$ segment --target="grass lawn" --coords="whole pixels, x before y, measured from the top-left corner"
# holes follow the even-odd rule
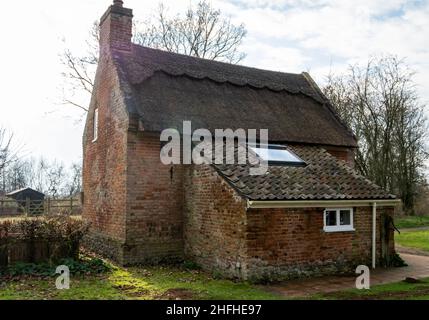
[[[416,231],[403,231],[399,234],[395,234],[395,241],[400,245],[404,247],[408,247],[422,250],[427,251],[429,251],[429,230],[420,230]]]
[[[49,299],[58,300],[62,299],[83,300],[105,299],[110,300],[135,299],[194,299],[251,299],[260,299],[269,300],[282,298],[275,294],[264,291],[248,283],[236,283],[232,281],[215,279],[203,272],[187,270],[177,267],[126,268],[115,268],[111,272],[101,275],[71,277],[70,290],[56,290],[55,285],[55,278],[44,278],[24,277],[14,280],[3,281],[0,285],[0,300],[9,299]]]
[[[408,228],[425,227],[429,227],[429,216],[402,216],[404,217],[399,217],[395,218],[395,223],[396,227],[400,229],[403,228]]]
[[[429,300],[429,278],[425,278],[419,283],[411,283],[401,282],[379,285],[371,287],[369,290],[362,290],[354,289],[324,294],[320,294],[310,297],[310,299],[325,300]]]
[[[115,268],[112,271],[101,275],[71,276],[70,290],[56,290],[55,285],[55,278],[47,277],[43,278],[23,276],[9,280],[0,279],[0,300],[119,300],[140,299],[144,300],[161,299],[181,300],[216,299],[224,300],[245,299],[272,300],[283,299],[280,295],[266,291],[249,283],[236,283],[232,281],[215,279],[209,275],[200,271],[187,270],[180,267]],[[401,282],[374,286],[369,290],[362,290],[352,289],[302,298],[308,300],[362,300],[406,299],[429,300],[429,278],[425,278],[421,283],[409,283]]]

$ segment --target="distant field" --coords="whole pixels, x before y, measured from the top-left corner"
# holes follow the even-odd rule
[[[404,231],[399,234],[395,234],[395,241],[400,245],[404,247],[412,248],[429,252],[429,230],[421,230],[417,231]]]
[[[425,227],[429,227],[429,216],[401,216],[403,217],[399,217],[395,218],[395,223],[396,227],[400,229],[403,228],[408,228]]]

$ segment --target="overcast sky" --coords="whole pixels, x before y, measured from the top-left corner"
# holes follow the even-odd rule
[[[407,58],[407,63],[418,72],[415,79],[423,102],[429,102],[429,1],[375,0],[348,1],[342,0],[212,0],[213,5],[219,8],[235,22],[244,24],[249,32],[241,50],[248,54],[243,64],[277,71],[296,72],[308,71],[319,84],[323,84],[324,78],[330,71],[341,72],[351,63],[364,62],[372,55],[393,54]],[[2,16],[0,20],[1,43],[0,62],[2,100],[0,106],[0,127],[5,127],[14,132],[16,141],[25,145],[24,150],[27,155],[58,159],[67,165],[81,159],[81,141],[83,122],[76,121],[81,115],[79,110],[61,106],[61,67],[59,55],[64,48],[63,39],[74,52],[85,52],[85,42],[93,22],[101,16],[112,0],[15,0],[2,3]],[[125,6],[132,8],[136,19],[143,20],[154,12],[158,1],[125,0]],[[172,12],[184,11],[190,0],[164,1]]]

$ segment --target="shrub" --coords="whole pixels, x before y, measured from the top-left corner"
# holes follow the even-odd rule
[[[13,238],[24,240],[39,240],[43,239],[47,240],[56,239],[68,240],[72,241],[81,240],[85,233],[87,232],[89,225],[81,220],[63,216],[54,216],[52,217],[30,218],[19,219],[10,221],[8,220],[0,221],[0,240],[10,240],[12,235]]]
[[[390,266],[395,267],[404,267],[409,265],[401,258],[399,254],[395,252],[392,257],[390,262]]]
[[[12,222],[6,220],[2,222],[0,220],[0,241],[8,238],[11,231]]]
[[[52,217],[28,218],[0,222],[0,265],[6,260],[5,255],[9,255],[9,260],[13,262],[37,262],[45,260],[58,260],[62,258],[68,257],[77,259],[80,241],[88,230],[89,225],[81,220],[62,216],[56,216]]]

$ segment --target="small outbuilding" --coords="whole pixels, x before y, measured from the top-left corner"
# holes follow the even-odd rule
[[[31,201],[43,201],[46,195],[42,193],[31,188],[21,188],[23,189],[16,190],[5,195],[8,197],[18,201],[25,201],[28,199]]]
[[[6,196],[13,199],[18,203],[21,208],[27,208],[28,214],[36,214],[43,213],[43,203],[45,198],[45,194],[31,188],[27,187],[7,193]]]

